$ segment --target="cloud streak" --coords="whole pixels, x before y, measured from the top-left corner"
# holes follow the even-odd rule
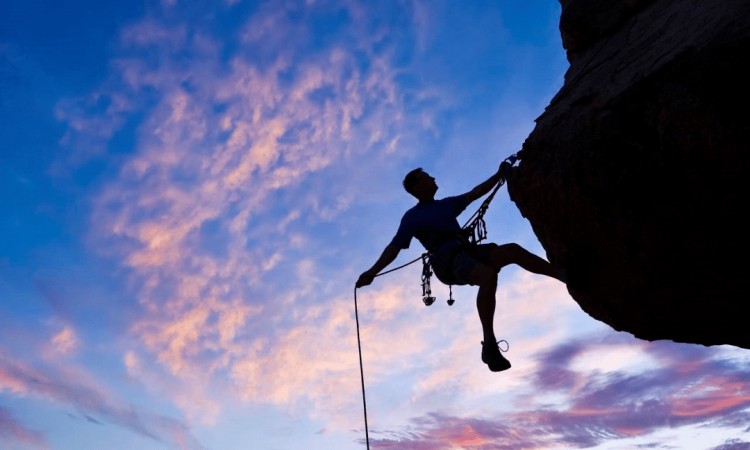
[[[437,412],[414,419],[408,430],[395,433],[395,437],[379,438],[373,448],[445,449],[452,445],[464,448],[585,448],[629,438],[644,438],[664,430],[692,426],[747,431],[747,420],[750,413],[750,368],[746,361],[733,360],[711,349],[699,349],[693,346],[662,342],[648,343],[618,336],[599,341],[595,338],[571,341],[539,354],[540,365],[525,395],[521,397],[524,406],[519,411],[490,418],[448,416]],[[658,367],[635,374],[628,374],[620,370],[601,372],[595,365],[584,370],[574,368],[574,361],[588,352],[605,351],[610,347],[629,346],[658,360]],[[553,393],[559,394],[558,401],[552,404],[543,400]],[[545,394],[536,400],[534,392]],[[748,445],[738,440],[733,445]]]
[[[4,441],[6,442],[25,445],[29,448],[34,448],[42,450],[52,449],[42,433],[28,428],[16,420],[9,410],[0,406],[0,442]]]
[[[34,367],[27,363],[15,359],[0,349],[0,392],[6,392],[18,397],[33,397],[69,407],[82,414],[89,421],[96,424],[109,423],[128,429],[142,436],[183,449],[199,449],[203,448],[191,434],[188,427],[179,421],[168,417],[142,413],[131,407],[123,405],[106,392],[84,381],[88,378],[86,373],[68,368],[56,370],[45,370]],[[42,433],[29,430],[14,420],[7,411],[0,409],[0,429],[15,439],[30,444],[47,445]]]

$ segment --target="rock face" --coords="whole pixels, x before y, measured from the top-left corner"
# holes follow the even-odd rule
[[[746,180],[750,179],[750,115],[746,109],[750,101],[750,0],[562,0],[560,29],[570,65],[563,87],[543,113],[519,153],[520,161],[508,180],[509,195],[529,222],[551,261],[568,269],[570,294],[590,316],[645,340],[663,339],[708,345],[727,344],[750,349],[750,268],[748,263],[750,226]]]

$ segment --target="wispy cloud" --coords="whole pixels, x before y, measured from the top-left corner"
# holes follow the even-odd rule
[[[130,430],[140,435],[184,449],[198,449],[203,448],[191,434],[188,426],[175,419],[141,412],[116,400],[113,396],[96,386],[86,373],[71,367],[51,369],[41,369],[13,358],[0,349],[0,392],[6,392],[18,397],[31,397],[53,402],[64,408],[70,408],[94,423],[110,423]],[[6,413],[0,408],[0,427],[4,427],[7,432],[14,431],[13,436],[24,441],[44,443],[44,438],[40,433],[32,432],[19,425]]]
[[[50,354],[56,354],[60,355],[69,354],[76,351],[76,350],[80,345],[80,340],[73,327],[69,325],[65,325],[59,332],[52,337],[50,344]]]
[[[122,34],[122,56],[114,59],[112,76],[93,97],[105,99],[129,99],[110,113],[80,107],[81,102],[59,104],[58,117],[68,123],[70,136],[97,133],[105,140],[121,127],[131,105],[149,106],[138,118],[136,146],[127,152],[118,171],[93,200],[92,244],[127,267],[144,314],[130,328],[137,341],[125,357],[131,374],[160,373],[149,354],[167,371],[162,376],[189,383],[190,390],[171,390],[174,402],[184,406],[188,415],[214,421],[220,411],[193,406],[209,404],[213,385],[229,375],[245,398],[279,404],[334,397],[339,372],[354,380],[340,348],[343,313],[324,314],[315,303],[323,303],[326,309],[342,307],[339,297],[311,292],[311,286],[321,286],[320,262],[307,256],[328,239],[313,228],[336,219],[351,206],[355,193],[338,191],[325,181],[330,177],[351,178],[378,165],[393,164],[397,141],[421,131],[405,117],[406,102],[397,82],[400,70],[392,64],[387,32],[371,34],[368,15],[357,3],[344,4],[345,18],[338,17],[340,5],[289,3],[284,7],[263,6],[238,30],[235,43],[214,41],[207,31],[150,18],[127,27]],[[311,44],[310,16],[338,16],[337,31],[329,43]],[[370,154],[373,167],[361,167],[353,157]],[[303,345],[313,335],[318,343],[312,349]],[[305,365],[305,378],[292,368]]]
[[[0,442],[5,442],[12,445],[21,444],[29,448],[33,448],[41,450],[45,450],[51,448],[47,440],[41,432],[30,429],[17,421],[11,413],[6,409],[0,406]]]
[[[447,443],[468,448],[581,448],[592,447],[606,442],[648,436],[663,430],[691,426],[745,430],[750,407],[750,368],[746,360],[738,361],[717,350],[663,342],[648,343],[620,336],[601,340],[593,335],[585,339],[570,341],[539,354],[540,364],[529,386],[524,389],[523,406],[518,412],[480,418],[435,413],[415,419],[407,430],[395,431],[393,437],[378,438],[376,449],[399,445],[410,448],[429,449],[446,448]],[[605,351],[609,348],[627,346],[651,356],[659,366],[633,375],[620,370],[600,371],[604,366],[592,364],[586,369],[574,367],[576,359],[588,352]],[[555,403],[548,403],[549,395],[558,393]],[[737,441],[739,448],[747,443]],[[542,394],[536,400],[534,392]]]

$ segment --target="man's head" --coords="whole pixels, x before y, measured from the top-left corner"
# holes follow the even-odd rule
[[[409,193],[421,201],[432,199],[437,191],[437,185],[434,178],[420,168],[417,168],[407,173],[403,181],[404,189]]]

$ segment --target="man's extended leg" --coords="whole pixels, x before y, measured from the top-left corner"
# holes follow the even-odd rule
[[[499,271],[501,268],[510,264],[516,264],[522,268],[530,272],[544,275],[566,282],[564,272],[560,269],[544,259],[530,252],[521,246],[515,243],[510,243],[499,245],[491,250],[491,265]]]

